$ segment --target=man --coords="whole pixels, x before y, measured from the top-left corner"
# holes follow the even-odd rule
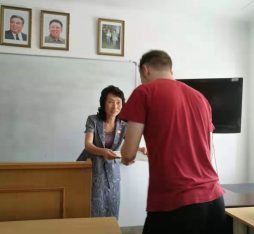
[[[143,133],[148,151],[149,169],[149,183],[147,203],[147,215],[144,227],[143,234],[158,234],[162,233],[179,234],[219,234],[223,233],[225,217],[223,194],[223,190],[218,181],[218,177],[211,164],[210,145],[210,136],[213,129],[210,106],[202,94],[181,82],[174,80],[172,70],[172,62],[170,57],[165,51],[153,50],[143,55],[140,62],[141,85],[135,89],[120,113],[120,118],[128,122],[125,140],[121,150],[123,164],[129,165],[134,159]]]
[[[24,18],[18,15],[12,15],[10,18],[10,29],[6,31],[5,32],[5,39],[10,39],[20,41],[27,41],[27,36],[24,32],[23,34],[22,31],[24,24]]]
[[[65,42],[65,40],[64,39],[60,37],[61,33],[62,33],[63,25],[61,21],[57,19],[54,19],[49,22],[49,30],[50,34],[49,35],[45,37],[45,43],[51,43],[64,44]]]

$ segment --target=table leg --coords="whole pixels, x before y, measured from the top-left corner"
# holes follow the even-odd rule
[[[248,234],[254,234],[254,229],[250,229],[249,227]]]
[[[246,225],[242,223],[237,221],[237,220],[234,219],[233,222],[233,234],[248,234],[248,229]]]

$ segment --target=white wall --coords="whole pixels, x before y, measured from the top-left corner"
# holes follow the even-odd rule
[[[254,180],[254,143],[253,145],[254,139],[254,106],[253,102],[254,94],[253,89],[254,91],[254,79],[253,81],[254,75],[254,66],[253,68],[254,60],[254,17],[253,20],[251,24],[250,37],[251,44],[250,53],[250,80],[248,88],[249,97],[248,114],[248,129],[249,127],[248,141],[249,145],[248,150],[249,159],[248,157],[248,164],[249,180],[250,182]]]
[[[149,49],[164,49],[172,56],[174,67],[173,66],[175,78],[214,77],[244,77],[244,91],[242,125],[242,132],[238,134],[220,134],[214,135],[214,141],[217,165],[221,183],[232,183],[243,182],[247,180],[247,124],[246,120],[248,76],[249,52],[249,31],[247,23],[228,19],[223,17],[214,16],[211,11],[197,13],[192,8],[174,4],[178,1],[166,1],[172,3],[161,6],[154,4],[149,7],[149,1],[137,7],[134,3],[123,7],[117,4],[112,6],[102,5],[86,1],[75,0],[71,1],[54,0],[34,1],[18,0],[4,0],[3,4],[29,7],[33,8],[32,43],[32,48],[23,48],[0,46],[0,52],[39,54],[67,56],[112,59],[112,57],[96,55],[96,21],[97,17],[106,18],[124,19],[126,24],[125,39],[125,58],[119,57],[113,59],[138,61],[141,55]],[[119,222],[121,226],[142,225],[145,217],[145,209],[148,173],[146,164],[139,162],[132,166],[122,169],[122,192],[120,218]],[[71,16],[70,29],[70,51],[43,50],[39,49],[39,14],[41,9],[46,10],[69,12]]]

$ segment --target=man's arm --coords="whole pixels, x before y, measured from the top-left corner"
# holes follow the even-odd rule
[[[128,122],[127,127],[125,138],[123,145],[121,149],[121,153],[122,157],[121,158],[121,162],[125,165],[132,163],[136,156],[137,150],[138,152],[139,145],[143,132],[144,128],[144,124],[140,123],[132,122]]]
[[[214,154],[213,147],[213,134],[214,133],[210,132],[210,161],[214,160],[213,159]]]

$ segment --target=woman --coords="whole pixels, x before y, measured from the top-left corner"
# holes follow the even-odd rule
[[[123,92],[118,88],[112,85],[102,89],[100,100],[100,106],[97,115],[90,115],[87,119],[85,133],[85,149],[83,153],[86,157],[82,159],[90,158],[92,161],[92,217],[101,217],[114,216],[118,219],[120,200],[120,161],[117,157],[117,153],[113,152],[118,150],[123,140],[125,133],[126,123],[122,121],[117,117],[121,110],[125,100]]]

